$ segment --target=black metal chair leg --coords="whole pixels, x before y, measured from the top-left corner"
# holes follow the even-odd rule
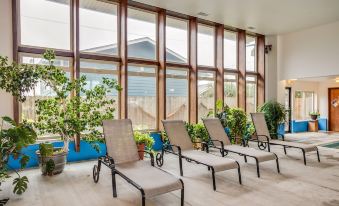
[[[284,147],[284,151],[285,155],[287,155],[286,146],[282,146]]]
[[[268,152],[272,151],[270,150],[270,146],[269,142],[267,142]]]
[[[280,169],[279,162],[277,155],[276,156],[276,161],[277,169],[278,173],[280,173]]]
[[[147,205],[145,204],[146,200],[145,202],[145,196],[142,196],[142,206],[143,206]]]
[[[216,191],[216,187],[215,176],[215,172],[213,167],[210,167],[212,171],[212,175],[213,185],[213,190]]]
[[[306,165],[306,156],[305,151],[306,150],[302,149],[304,162],[304,165]]]
[[[181,194],[181,206],[184,206],[184,184],[182,180],[180,179],[182,185]]]
[[[248,156],[244,155],[244,160],[247,164],[247,157]]]
[[[114,170],[112,170],[112,182],[113,196],[115,199],[117,196],[116,181],[116,174]]]
[[[256,162],[257,174],[258,178],[260,178],[260,173],[259,162],[257,158],[255,158]]]
[[[208,171],[210,171],[210,167],[208,165]]]
[[[239,184],[242,184],[241,172],[239,163],[237,162],[236,162],[238,166],[238,172],[239,180]]]
[[[320,157],[318,147],[317,149],[317,154],[318,162],[320,162]]]
[[[183,171],[182,162],[182,158],[180,154],[179,157],[179,162],[180,172],[180,176],[183,176]]]

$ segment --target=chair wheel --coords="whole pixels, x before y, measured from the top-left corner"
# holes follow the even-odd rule
[[[157,153],[156,158],[156,164],[160,167],[162,167],[164,162],[163,155],[161,153]]]
[[[258,148],[261,150],[265,150],[267,147],[267,143],[265,142],[258,142]]]
[[[93,179],[96,184],[99,180],[99,177],[100,171],[97,165],[94,165],[93,170]]]

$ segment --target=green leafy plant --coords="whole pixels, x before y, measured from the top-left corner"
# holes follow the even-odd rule
[[[144,133],[139,131],[135,131],[134,134],[134,139],[137,145],[138,144],[144,144],[148,150],[152,150],[150,149],[152,148],[154,144],[154,140],[150,135],[149,133]]]
[[[6,116],[2,118],[0,134],[0,183],[11,177],[8,173],[8,162],[11,155],[16,159],[20,159],[20,163],[21,169],[25,168],[29,160],[29,156],[25,155],[21,153],[22,148],[34,143],[37,139],[37,135],[33,129],[31,124],[24,121],[24,122],[18,124],[13,120]],[[28,180],[26,176],[21,177],[16,169],[14,172],[19,176],[13,180],[14,189],[13,192],[20,195],[27,189]]]
[[[207,141],[209,140],[209,136],[207,131],[203,124],[201,123],[194,124],[186,123],[185,125],[189,135],[192,141],[192,142]]]
[[[50,143],[40,143],[39,146],[40,155],[43,157],[45,157],[52,156],[54,152],[54,149],[52,144]]]
[[[234,139],[234,138],[237,140],[243,140],[247,131],[247,115],[244,110],[243,110],[239,108],[229,108],[227,112],[227,127],[229,128],[231,137]]]
[[[272,136],[273,137],[277,137],[277,133],[279,125],[280,124],[285,122],[286,121],[286,117],[288,113],[288,112],[283,105],[275,101],[269,101],[265,103],[258,109],[259,112],[263,112],[265,115],[265,119],[268,126],[268,128]]]
[[[309,115],[321,116],[319,115],[321,114],[317,111],[312,111],[314,112],[310,112]]]
[[[220,120],[222,125],[224,126],[222,127],[227,127],[227,114],[230,108],[229,106],[225,104],[224,106],[222,100],[217,100],[216,105],[216,112],[215,117],[216,117]]]

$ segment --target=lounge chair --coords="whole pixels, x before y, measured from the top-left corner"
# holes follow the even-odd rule
[[[219,156],[213,155],[200,150],[195,150],[193,146],[192,142],[187,131],[185,127],[184,121],[178,120],[163,120],[162,122],[170,143],[168,146],[173,149],[166,148],[168,149],[163,148],[161,157],[162,159],[165,151],[176,155],[179,157],[180,175],[183,176],[182,159],[184,159],[189,162],[193,162],[207,166],[208,170],[212,170],[213,189],[216,190],[215,176],[215,172],[219,172],[232,169],[238,169],[238,175],[240,185],[241,183],[241,175],[239,163],[235,160],[223,158]]]
[[[270,151],[270,145],[278,145],[283,146],[284,150],[284,153],[287,154],[286,148],[294,148],[301,149],[301,150],[303,154],[304,163],[306,166],[306,157],[305,153],[309,152],[316,151],[318,160],[320,162],[319,150],[318,150],[317,146],[316,146],[309,144],[305,144],[301,143],[284,141],[284,136],[282,136],[282,140],[275,139],[271,139],[271,136],[268,129],[264,113],[251,113],[251,117],[255,127],[256,133],[256,139],[251,140],[258,142],[258,146],[260,149],[264,149],[268,148],[268,151]]]
[[[93,167],[93,179],[96,184],[99,180],[99,176],[102,163],[111,169],[112,176],[113,198],[117,197],[116,180],[116,174],[120,176],[140,191],[142,198],[142,205],[145,206],[145,199],[177,190],[181,189],[181,205],[184,206],[184,186],[183,181],[160,169],[154,167],[154,159],[152,154],[150,152],[151,158],[151,164],[145,161],[139,160],[137,147],[133,137],[133,132],[131,120],[127,119],[122,120],[107,120],[103,121],[104,134],[106,143],[107,152],[106,156],[98,158],[98,164]]]
[[[244,157],[245,162],[247,162],[247,157],[251,157],[255,159],[256,163],[257,171],[257,176],[260,177],[259,163],[272,160],[276,160],[277,170],[279,174],[280,172],[278,158],[276,154],[270,152],[262,151],[247,147],[236,145],[232,145],[219,119],[217,118],[208,118],[202,120],[208,132],[210,139],[211,144],[207,143],[206,146],[207,152],[210,147],[218,149],[223,157],[230,152],[235,153]]]

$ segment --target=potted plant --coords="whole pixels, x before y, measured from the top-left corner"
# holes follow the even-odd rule
[[[192,142],[193,142],[194,148],[199,149],[201,149],[202,145],[202,142],[206,142],[209,140],[209,136],[207,131],[203,124],[201,123],[194,124],[186,123],[185,125]]]
[[[150,135],[149,133],[143,133],[139,131],[135,131],[134,134],[134,139],[137,145],[138,149],[138,151],[139,157],[142,161],[144,157],[144,151],[146,147],[146,150],[152,150],[152,148],[154,144],[154,140]]]
[[[230,108],[228,109],[227,118],[227,127],[229,128],[231,136],[234,140],[234,143],[239,144],[243,142],[246,133],[247,127],[247,114],[242,109],[238,108]]]
[[[30,158],[28,156],[21,153],[21,149],[31,144],[35,143],[37,135],[33,129],[31,124],[24,122],[18,124],[9,117],[6,116],[2,118],[0,134],[0,187],[2,182],[11,177],[8,171],[8,165],[9,157],[12,156],[16,159],[20,159],[20,163],[21,169],[25,168]],[[28,177],[19,175],[18,171],[14,170],[18,177],[13,180],[14,190],[13,188],[13,193],[17,194],[21,194],[26,191],[28,182]]]
[[[317,111],[315,112],[310,112],[309,114],[312,120],[317,120],[320,115],[321,114]]]

